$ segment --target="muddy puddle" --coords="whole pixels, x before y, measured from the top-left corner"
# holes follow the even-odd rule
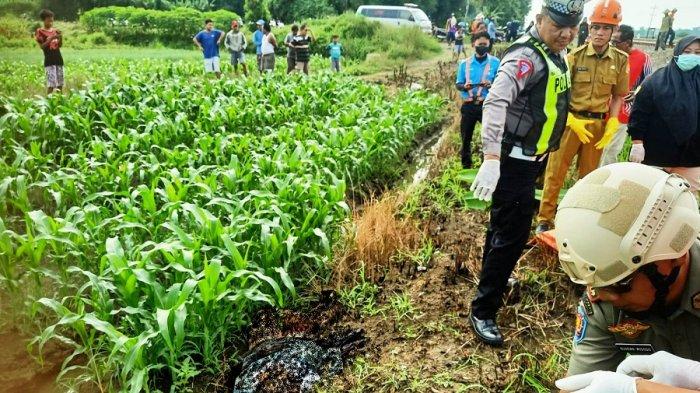
[[[0,336],[0,393],[18,393],[22,392],[43,393],[58,393],[62,391],[55,385],[55,380],[60,370],[63,359],[70,353],[49,345],[45,349],[43,367],[27,351],[28,338],[15,331],[1,331]]]

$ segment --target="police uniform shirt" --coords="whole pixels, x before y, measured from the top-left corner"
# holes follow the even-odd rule
[[[530,125],[533,121],[528,105],[529,96],[521,93],[534,86],[543,78],[547,76],[548,70],[547,64],[533,48],[523,46],[514,49],[505,54],[502,60],[496,77],[483,106],[482,131],[483,154],[501,155],[501,144],[505,129],[516,129],[519,122]],[[566,49],[557,54],[549,53],[553,59],[563,62],[566,55]],[[536,39],[542,41],[536,28],[532,28],[529,33]]]
[[[614,371],[627,355],[649,354],[662,350],[687,359],[700,361],[700,238],[690,248],[690,265],[686,286],[681,296],[678,310],[668,318],[653,317],[648,320],[639,320],[631,318],[622,311],[605,302],[591,303],[585,294],[578,306],[572,352],[569,364],[568,375],[581,374],[597,370],[605,370]]]
[[[608,113],[611,96],[625,96],[629,91],[629,78],[628,55],[610,45],[604,53],[598,56],[591,43],[573,50],[568,56],[568,61],[572,77],[570,110],[577,112]]]

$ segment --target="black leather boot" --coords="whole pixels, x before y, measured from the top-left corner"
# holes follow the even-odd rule
[[[477,318],[472,314],[470,314],[470,322],[478,338],[485,343],[492,346],[503,346],[503,339],[498,326],[495,321],[496,320],[490,319],[482,320]]]

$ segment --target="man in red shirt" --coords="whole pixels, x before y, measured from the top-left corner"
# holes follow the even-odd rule
[[[627,25],[621,25],[618,30],[612,37],[612,43],[620,50],[628,54],[629,74],[629,86],[630,90],[629,94],[625,97],[625,101],[619,115],[620,126],[612,141],[605,149],[599,166],[604,166],[618,161],[617,158],[624,145],[627,135],[627,125],[635,95],[639,87],[642,83],[652,72],[652,66],[650,56],[641,50],[633,47],[634,35],[634,31],[632,27]]]

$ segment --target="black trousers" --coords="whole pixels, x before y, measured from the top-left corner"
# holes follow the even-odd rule
[[[461,114],[460,131],[462,144],[461,159],[462,167],[466,169],[472,167],[472,161],[471,142],[476,124],[482,120],[482,113],[483,105],[476,105],[470,102],[464,102],[461,108]]]
[[[494,193],[490,215],[490,223],[487,231],[482,262],[482,270],[476,296],[472,303],[472,314],[479,319],[494,319],[502,303],[508,280],[528,240],[532,222],[537,206],[535,195],[535,181],[544,169],[544,162],[528,161],[508,157],[509,151],[503,151],[501,158],[501,176]]]

